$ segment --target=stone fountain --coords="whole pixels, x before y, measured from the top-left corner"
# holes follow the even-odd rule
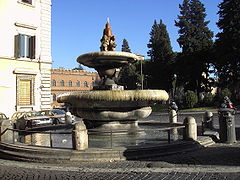
[[[114,43],[115,38],[112,34],[109,22],[107,22],[101,40],[100,52],[93,52],[80,55],[77,59],[78,62],[84,65],[95,69],[98,73],[101,79],[100,85],[94,87],[92,91],[82,91],[69,93],[58,97],[58,102],[64,103],[69,106],[72,114],[82,118],[88,129],[103,130],[103,131],[116,130],[131,130],[138,127],[138,119],[145,118],[151,114],[152,110],[151,105],[156,102],[163,101],[167,101],[169,96],[166,91],[162,90],[124,90],[124,87],[116,84],[114,79],[117,78],[122,67],[138,61],[141,59],[138,55],[132,53],[115,51],[116,44]]]

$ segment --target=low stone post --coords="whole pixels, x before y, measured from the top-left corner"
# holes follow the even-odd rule
[[[13,139],[14,137],[13,138],[13,134],[14,136],[13,131],[9,130],[7,131],[1,136],[0,140],[1,142],[14,143],[13,141],[16,141]],[[11,120],[4,120],[0,121],[0,134],[1,134],[8,128],[13,129],[13,124]]]
[[[235,110],[230,108],[222,108],[218,110],[219,118],[219,128],[220,141],[224,143],[236,143],[236,135],[235,118]]]
[[[204,120],[203,118],[204,123],[204,127],[206,128],[213,129],[213,113],[209,111],[206,111],[204,115]]]
[[[197,140],[197,126],[196,122],[194,118],[190,116],[189,116],[184,119],[185,130],[184,128],[183,139],[186,140]]]
[[[69,111],[65,113],[65,124],[69,125],[72,124],[72,115]]]
[[[170,109],[169,112],[169,123],[172,124],[177,123],[177,111],[173,109]],[[170,132],[172,135],[172,137],[174,141],[178,139],[178,132],[177,128],[173,128],[173,130],[172,128]]]
[[[84,123],[76,123],[74,126],[72,133],[72,141],[73,149],[76,150],[84,150],[88,148],[88,133],[86,127]]]
[[[169,122],[172,123],[177,123],[177,114],[176,110],[171,109],[169,112]]]

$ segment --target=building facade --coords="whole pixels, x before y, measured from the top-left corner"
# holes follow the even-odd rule
[[[51,72],[51,90],[52,98],[53,104],[52,102],[52,107],[58,107],[62,104],[57,103],[57,96],[62,95],[60,94],[76,91],[87,91],[92,90],[94,85],[99,84],[97,83],[101,80],[100,79],[97,72],[91,72],[83,70],[69,70],[62,68],[58,68],[60,69],[52,69]]]
[[[0,111],[4,113],[9,117],[16,111],[51,109],[51,91],[50,87],[51,81],[51,67],[52,63],[51,50],[51,0],[0,0],[0,34],[1,32],[0,40],[1,44],[0,53]]]

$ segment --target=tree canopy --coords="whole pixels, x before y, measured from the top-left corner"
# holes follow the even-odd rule
[[[73,70],[84,70],[84,69],[80,63],[78,66],[78,67],[73,68]]]
[[[149,49],[148,54],[150,56],[150,60],[146,68],[147,68],[148,81],[149,88],[157,89],[162,88],[160,89],[170,90],[172,86],[172,77],[173,75],[171,66],[174,60],[174,53],[173,53],[170,41],[169,35],[167,31],[165,23],[164,25],[161,19],[159,23],[158,24],[156,20],[155,19],[150,33],[150,37],[149,44],[147,45]]]
[[[208,25],[209,21],[205,21],[206,14],[204,5],[198,0],[184,0],[182,4],[183,5],[179,5],[180,10],[180,14],[178,17],[178,21],[175,21],[175,25],[179,28],[179,37],[177,41],[182,49],[182,53],[179,54],[178,59],[177,67],[178,75],[178,81],[183,84],[186,90],[197,90],[198,92],[205,91],[208,86],[209,81],[207,81],[208,77],[209,65],[209,52],[213,44],[213,32],[209,30]]]
[[[123,39],[122,50],[124,52],[131,52],[131,50],[129,46],[128,41],[125,39]]]
[[[122,67],[121,72],[120,70],[119,78],[116,80],[118,84],[124,85],[126,89],[137,89],[139,84],[140,84],[141,80],[140,74],[137,67],[138,67],[137,64],[129,64],[129,65]],[[124,52],[131,52],[128,42],[126,39],[123,39],[122,50]]]
[[[221,85],[226,87],[235,89],[237,86],[236,82],[238,82],[238,87],[239,89],[240,75],[240,0],[224,0],[219,6],[219,10],[218,12],[219,16],[219,20],[217,24],[221,31],[216,36],[217,38],[215,44],[215,65],[216,65],[219,78]]]

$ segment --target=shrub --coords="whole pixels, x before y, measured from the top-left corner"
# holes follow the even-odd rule
[[[221,102],[225,96],[229,96],[227,97],[231,98],[231,94],[232,94],[230,90],[226,88],[222,90],[220,94]]]
[[[185,94],[185,103],[187,108],[192,108],[197,104],[198,100],[198,98],[195,92],[188,90]]]
[[[206,93],[203,99],[204,104],[207,106],[209,106],[213,104],[213,98],[214,98],[212,94],[213,93],[208,92],[210,93]]]

